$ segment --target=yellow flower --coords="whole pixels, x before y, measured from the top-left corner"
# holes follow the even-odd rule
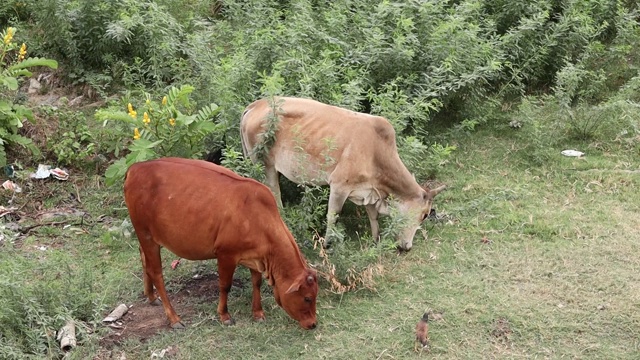
[[[128,106],[128,114],[134,119],[136,119],[137,115],[137,113],[133,108],[131,103],[129,103]]]
[[[169,119],[169,123],[171,126],[175,126],[175,119],[171,118]]]
[[[10,44],[12,39],[15,32],[15,29],[12,27],[8,27],[6,31],[6,33],[4,37],[4,44]]]
[[[147,112],[144,112],[143,117],[143,122],[144,124],[148,124],[151,121],[149,116]]]
[[[150,105],[150,100],[148,97],[145,102],[147,106]]]
[[[134,129],[134,134],[133,139],[136,140],[140,139],[140,136],[139,129],[137,128]]]
[[[21,47],[20,46],[18,61],[23,61],[26,55],[26,45],[24,42]]]
[[[167,102],[167,98],[165,95],[162,100],[162,105],[165,106],[166,106]]]

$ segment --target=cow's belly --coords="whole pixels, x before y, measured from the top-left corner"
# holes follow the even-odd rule
[[[311,156],[303,152],[283,151],[276,157],[275,165],[276,170],[294,183],[319,186],[328,184],[329,175],[327,170],[332,170],[332,167],[321,164],[315,159],[311,158]]]

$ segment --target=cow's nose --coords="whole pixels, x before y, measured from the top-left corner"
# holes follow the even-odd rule
[[[404,245],[397,245],[396,248],[399,252],[407,252],[411,250],[412,246],[413,245],[406,244],[402,244]]]
[[[310,330],[311,328],[311,330],[316,328],[317,324],[316,326],[316,323],[312,323],[309,328]]]

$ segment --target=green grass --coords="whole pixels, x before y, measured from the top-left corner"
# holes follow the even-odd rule
[[[451,139],[458,147],[450,161],[439,172],[438,179],[450,187],[436,198],[437,212],[448,215],[449,221],[426,225],[417,233],[413,250],[408,253],[383,252],[378,259],[359,255],[359,244],[347,248],[355,262],[380,262],[385,272],[376,282],[376,291],[361,290],[340,295],[329,292],[327,282],[322,282],[318,303],[319,329],[305,332],[278,307],[269,290],[264,289],[265,324],[251,321],[250,286],[232,290],[229,307],[238,324],[227,328],[214,321],[216,298],[197,306],[196,316],[185,320],[191,325],[184,331],[166,331],[144,342],[128,340],[110,352],[99,348],[99,339],[106,331],[98,321],[119,302],[133,303],[142,299],[141,267],[135,239],[105,236],[108,226],[94,220],[105,212],[117,225],[126,217],[119,189],[97,188],[88,180],[82,190],[83,206],[92,216],[85,235],[72,235],[67,228],[39,229],[23,242],[0,246],[0,273],[19,286],[25,296],[44,288],[51,304],[42,308],[47,317],[70,313],[83,316],[88,330],[80,333],[80,344],[70,358],[118,358],[123,351],[128,359],[148,359],[152,352],[176,346],[179,359],[293,359],[375,359],[424,358],[447,359],[521,358],[640,359],[640,209],[640,174],[628,170],[637,170],[636,152],[619,148],[605,150],[589,147],[589,143],[571,145],[586,148],[587,156],[581,160],[560,156],[561,148],[539,149],[548,160],[534,167],[512,133],[482,129],[470,136]],[[413,328],[425,309],[443,315],[441,320],[430,322],[431,352],[414,353]],[[189,262],[176,271],[165,271],[171,293],[177,291],[197,264]],[[36,357],[59,357],[57,350],[43,350]],[[48,251],[35,250],[34,245],[50,244]],[[312,262],[320,262],[308,248],[304,249]],[[248,280],[248,271],[238,271],[236,276]],[[0,319],[12,316],[0,307]],[[173,257],[165,255],[166,270]],[[208,262],[206,269],[212,272],[215,262]]]

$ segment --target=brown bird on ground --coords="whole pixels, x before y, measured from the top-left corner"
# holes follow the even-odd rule
[[[418,343],[422,344],[421,345],[421,351],[428,347],[428,314],[429,313],[425,312],[422,317],[416,325],[415,331],[416,333],[416,341],[414,349],[417,351]]]

